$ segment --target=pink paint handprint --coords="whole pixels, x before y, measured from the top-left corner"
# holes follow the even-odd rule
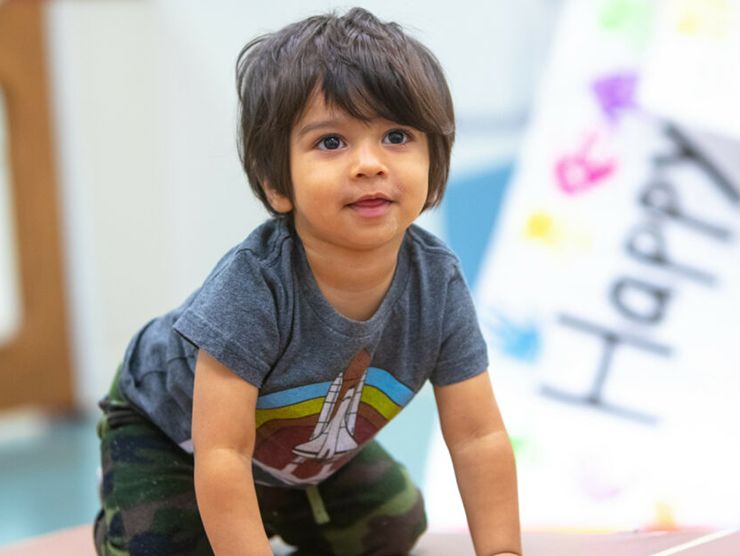
[[[587,135],[581,147],[577,152],[565,155],[556,162],[555,169],[556,179],[561,190],[570,195],[576,195],[598,185],[615,171],[617,164],[615,159],[597,160],[593,157],[594,146],[598,139],[597,133],[593,132]]]

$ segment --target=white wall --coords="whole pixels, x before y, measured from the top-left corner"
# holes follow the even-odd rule
[[[58,159],[63,197],[68,280],[79,400],[89,407],[102,395],[131,335],[150,318],[178,304],[203,278],[220,255],[267,216],[252,195],[240,169],[235,144],[235,89],[232,68],[240,48],[249,38],[310,14],[343,7],[341,3],[317,0],[272,2],[238,1],[152,0],[148,2],[61,0],[49,4],[48,23]],[[548,41],[558,2],[541,0],[455,2],[418,0],[396,3],[375,0],[361,3],[382,18],[399,21],[436,53],[448,73],[460,124],[453,171],[463,171],[513,154]],[[426,226],[443,234],[438,218],[433,214],[423,219]]]
[[[12,176],[12,169],[10,165],[9,154],[8,120],[4,93],[0,86],[0,346],[11,340],[19,330],[22,317],[19,289],[19,280],[15,230],[15,218],[12,210],[13,202],[13,196],[10,187]]]

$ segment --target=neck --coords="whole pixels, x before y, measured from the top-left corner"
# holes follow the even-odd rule
[[[329,246],[323,243],[303,243],[309,265],[320,290],[329,303],[340,313],[350,319],[363,321],[369,319],[376,312],[389,288],[396,269],[398,254],[403,237],[395,241],[377,248],[362,251],[350,250],[334,245]]]

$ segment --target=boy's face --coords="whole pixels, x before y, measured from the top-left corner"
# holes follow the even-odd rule
[[[405,231],[424,208],[428,191],[429,160],[427,136],[418,130],[379,118],[365,122],[353,118],[338,108],[326,105],[321,91],[311,97],[302,116],[290,132],[290,165],[295,201],[267,190],[272,206],[279,212],[293,211],[295,226],[304,243],[311,242],[312,246],[338,246],[346,249],[367,250],[401,241]]]

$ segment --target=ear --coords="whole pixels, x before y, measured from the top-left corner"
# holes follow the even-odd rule
[[[276,212],[286,214],[293,210],[293,204],[289,198],[270,187],[269,183],[265,182],[263,184],[263,189],[270,205]]]

